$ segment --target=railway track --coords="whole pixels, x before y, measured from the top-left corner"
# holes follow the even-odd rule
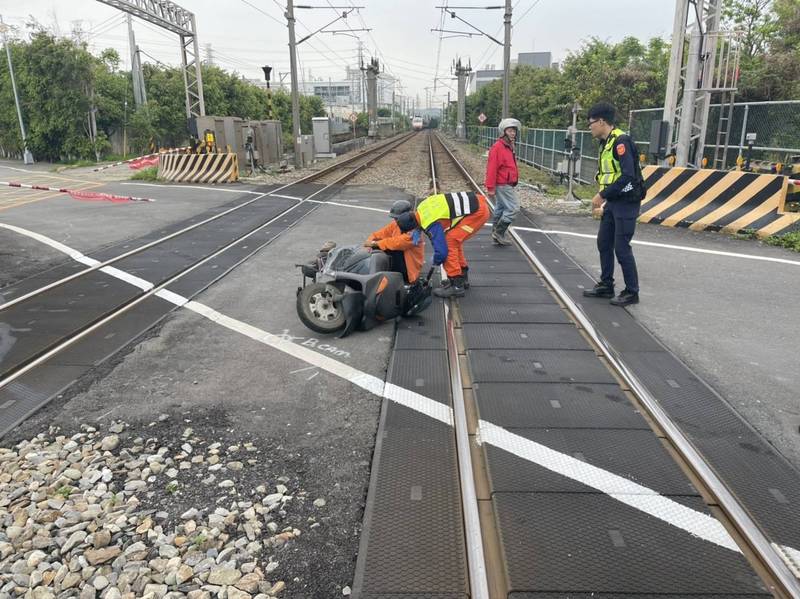
[[[64,305],[79,304],[97,296],[108,297],[111,303],[92,304],[81,320],[61,321],[51,335],[33,334],[17,354],[6,355],[0,369],[0,408],[4,389],[11,388],[101,328],[160,298],[168,297],[173,289],[189,297],[216,281],[329,199],[328,192],[364,173],[384,157],[395,156],[398,162],[404,162],[397,149],[410,140],[428,147],[430,193],[468,190],[483,191],[436,133],[429,132],[391,140],[302,179],[266,192],[247,192],[254,197],[223,208],[222,212],[192,222],[133,249],[115,255],[113,249],[96,258],[76,257],[86,268],[19,293],[0,306],[4,319],[14,313],[18,327],[32,326]],[[445,516],[456,514],[464,531],[461,540],[468,565],[468,595],[479,599],[509,597],[509,556],[504,546],[510,535],[507,516],[496,509],[492,499],[491,461],[492,438],[487,435],[475,384],[481,376],[471,359],[470,308],[468,298],[443,305],[438,323],[444,315],[443,336],[438,336],[449,377],[452,418],[444,434],[454,436],[457,456],[450,465],[457,473],[459,498],[443,506]],[[513,231],[516,247],[501,251],[516,252],[527,273],[513,271],[515,277],[541,278],[550,302],[569,325],[597,366],[646,418],[654,445],[665,439],[671,456],[701,495],[709,512],[718,518],[770,592],[777,597],[800,597],[797,580],[780,554],[780,548],[762,533],[744,508],[665,413],[645,385],[638,380],[520,234]],[[392,366],[392,374],[404,380],[391,382],[409,390],[424,377],[401,360]],[[411,473],[411,502],[435,502],[428,487],[415,480],[422,473]],[[487,323],[480,326],[494,334],[510,328],[517,339],[526,336],[524,325]],[[482,241],[476,259],[501,267],[491,255],[491,242]],[[410,467],[425,468],[424,457],[439,458],[440,448],[428,455],[420,444],[421,458]],[[491,285],[469,292],[486,303]],[[109,271],[117,277],[128,274],[128,282],[109,285]],[[228,256],[227,261],[214,274],[208,274],[209,265]],[[388,492],[392,501],[406,497],[407,488]],[[436,368],[434,352],[417,366]],[[182,292],[180,284],[198,277],[204,280],[199,287],[195,282]],[[625,541],[618,531],[610,531],[615,548]],[[435,543],[437,530],[424,529],[428,542]],[[433,472],[435,484],[447,478],[446,471]],[[393,433],[377,442],[391,442],[402,437]],[[393,503],[395,515],[408,507]],[[401,544],[405,551],[415,554],[417,550]],[[451,545],[444,550],[457,552],[460,547]],[[401,570],[388,560],[389,570]],[[425,175],[418,173],[416,177],[426,184]],[[223,240],[216,231],[227,231]],[[432,427],[426,419],[420,427]],[[417,327],[412,322],[405,332]],[[492,359],[486,351],[481,358]]]
[[[1,318],[15,330],[27,331],[2,357],[0,364],[0,392],[55,358],[100,328],[106,326],[153,298],[170,297],[168,287],[194,276],[209,263],[231,254],[222,275],[215,273],[209,284],[234,268],[324,202],[327,194],[414,137],[414,132],[375,146],[305,177],[267,192],[246,192],[254,197],[227,207],[218,213],[188,224],[130,250],[119,252],[112,248],[95,257],[80,255],[72,257],[86,268],[75,270],[72,264],[66,268],[69,273],[40,285],[35,276],[33,288],[26,289],[24,281],[15,286],[17,293],[6,291],[6,301],[0,305]],[[3,421],[0,431],[1,436],[46,402],[42,402],[12,419]],[[65,305],[74,308],[68,318],[58,319]]]
[[[646,415],[654,436],[666,440],[669,452],[703,497],[707,506],[730,534],[766,587],[776,597],[800,597],[800,580],[790,564],[790,559],[762,530],[751,515],[660,405],[658,401],[626,365],[542,261],[517,232],[511,230],[515,243],[572,321],[581,331],[612,376],[627,390],[635,408]],[[508,588],[497,514],[487,506],[487,502],[478,500],[478,489],[489,489],[485,464],[480,464],[481,456],[477,416],[480,412],[473,391],[473,377],[470,369],[459,303],[444,305],[448,360],[450,370],[454,420],[470,581],[470,596],[481,599],[508,596]],[[484,194],[480,186],[437,135],[432,133],[429,140],[431,182],[434,192],[469,190]]]

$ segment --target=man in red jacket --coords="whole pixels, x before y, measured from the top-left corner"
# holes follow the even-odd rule
[[[508,118],[501,120],[498,127],[501,136],[494,144],[489,151],[485,181],[488,197],[495,203],[493,220],[492,237],[495,243],[499,245],[510,245],[511,241],[506,235],[507,230],[514,220],[519,210],[519,203],[514,189],[519,179],[514,147],[515,140],[521,129],[521,124],[517,119]]]
[[[389,256],[392,262],[392,270],[402,273],[406,282],[412,284],[417,282],[424,259],[424,244],[418,237],[414,238],[410,232],[403,233],[398,227],[397,220],[401,215],[412,211],[413,207],[408,200],[397,200],[391,207],[390,214],[392,221],[384,227],[370,234],[363,246],[381,250]]]

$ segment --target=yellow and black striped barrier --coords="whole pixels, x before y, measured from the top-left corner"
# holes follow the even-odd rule
[[[178,153],[160,154],[158,173],[158,177],[166,180],[178,182],[209,183],[224,183],[235,182],[239,180],[239,174],[238,161],[236,153],[189,154]]]
[[[639,222],[660,224],[673,227],[687,227],[693,230],[710,230],[731,233],[751,231],[761,238],[786,232],[796,226],[800,218],[800,213],[785,212],[785,207],[789,182],[785,176],[734,171],[647,166],[642,170],[648,194],[642,204]]]

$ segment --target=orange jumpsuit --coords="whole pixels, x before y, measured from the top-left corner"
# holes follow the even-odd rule
[[[421,241],[415,245],[412,239],[412,233],[402,233],[399,228],[396,222],[393,220],[384,227],[374,232],[368,237],[367,242],[377,241],[379,249],[385,251],[402,251],[405,263],[409,283],[413,283],[418,279],[424,260],[424,243]]]
[[[484,196],[478,194],[479,209],[475,212],[459,219],[452,220],[442,219],[436,222],[443,228],[447,249],[447,255],[444,261],[444,268],[448,278],[460,276],[463,268],[468,266],[463,247],[464,242],[478,231],[489,219],[491,212]],[[435,246],[436,242],[432,240]]]

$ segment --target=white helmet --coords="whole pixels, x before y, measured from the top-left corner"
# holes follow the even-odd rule
[[[521,131],[522,127],[520,121],[516,119],[512,118],[504,118],[499,122],[498,128],[500,135],[504,135],[506,129],[511,128],[516,128],[518,135]]]

